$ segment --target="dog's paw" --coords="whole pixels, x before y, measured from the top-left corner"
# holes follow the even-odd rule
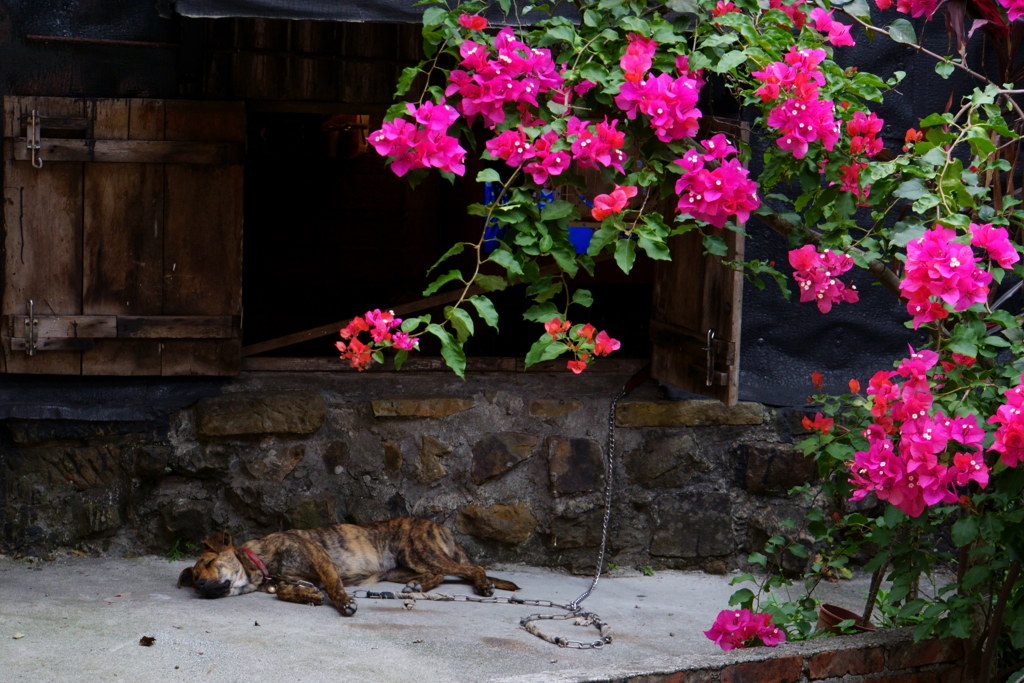
[[[349,617],[354,616],[358,608],[356,602],[351,602],[347,604],[342,605],[338,608],[340,613],[344,616]]]
[[[492,597],[494,593],[496,587],[492,584],[488,584],[482,588],[477,587],[477,593],[482,596],[487,597]]]
[[[421,584],[417,582],[410,582],[402,589],[402,593],[419,593],[423,592]]]

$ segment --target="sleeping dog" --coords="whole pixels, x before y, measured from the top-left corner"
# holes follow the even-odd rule
[[[363,524],[338,524],[316,529],[279,532],[234,547],[227,532],[220,532],[204,542],[205,550],[195,565],[181,571],[177,587],[193,587],[205,598],[216,598],[239,595],[259,590],[274,592],[277,582],[283,582],[279,588],[297,580],[321,586],[342,615],[351,616],[357,611],[356,603],[345,593],[345,586],[358,586],[384,581],[406,583],[405,592],[424,592],[432,590],[450,574],[471,582],[477,595],[491,596],[495,588],[511,591],[520,590],[515,583],[487,576],[481,567],[468,564],[468,557],[447,528],[431,521],[417,518],[400,518],[393,520]],[[319,591],[291,593],[279,589],[279,597],[301,602],[314,602]]]

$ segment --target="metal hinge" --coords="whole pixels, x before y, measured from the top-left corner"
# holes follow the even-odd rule
[[[39,115],[37,110],[32,110],[28,123],[26,142],[26,147],[29,152],[32,166],[37,169],[41,169],[43,165],[43,161],[40,154],[41,146],[41,124]]]
[[[36,352],[38,339],[38,328],[39,320],[35,317],[34,310],[34,300],[28,299],[28,315],[25,321],[26,352],[28,356],[34,356]]]

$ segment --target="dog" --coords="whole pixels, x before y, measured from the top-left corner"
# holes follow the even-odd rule
[[[317,590],[283,590],[298,580],[321,586],[342,616],[353,616],[358,608],[344,588],[376,583],[381,580],[407,584],[403,592],[428,592],[450,575],[471,582],[477,594],[490,597],[496,589],[516,591],[520,588],[512,582],[487,576],[482,567],[470,565],[467,555],[446,527],[428,520],[416,518],[399,518],[393,520],[360,524],[339,524],[315,529],[278,532],[234,547],[229,535],[222,531],[204,542],[205,550],[195,565],[181,571],[177,588],[192,587],[204,598],[218,598],[245,594],[258,590],[277,592],[280,598],[300,602],[316,602]]]

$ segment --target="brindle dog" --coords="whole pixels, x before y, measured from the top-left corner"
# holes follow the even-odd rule
[[[345,587],[371,584],[382,580],[407,584],[404,592],[429,591],[439,585],[447,575],[457,576],[473,584],[475,593],[491,597],[495,588],[511,591],[520,590],[515,583],[487,576],[482,567],[468,564],[468,557],[447,528],[431,521],[417,518],[400,518],[394,520],[356,525],[340,524],[316,529],[279,532],[234,547],[227,532],[221,532],[204,542],[205,551],[195,565],[181,571],[177,587],[193,587],[205,598],[216,598],[238,595],[269,588],[268,578],[306,581],[321,586],[342,615],[351,616],[357,611],[356,603],[346,594]],[[299,601],[306,602],[310,596],[307,592]],[[282,591],[278,596],[289,599]]]

